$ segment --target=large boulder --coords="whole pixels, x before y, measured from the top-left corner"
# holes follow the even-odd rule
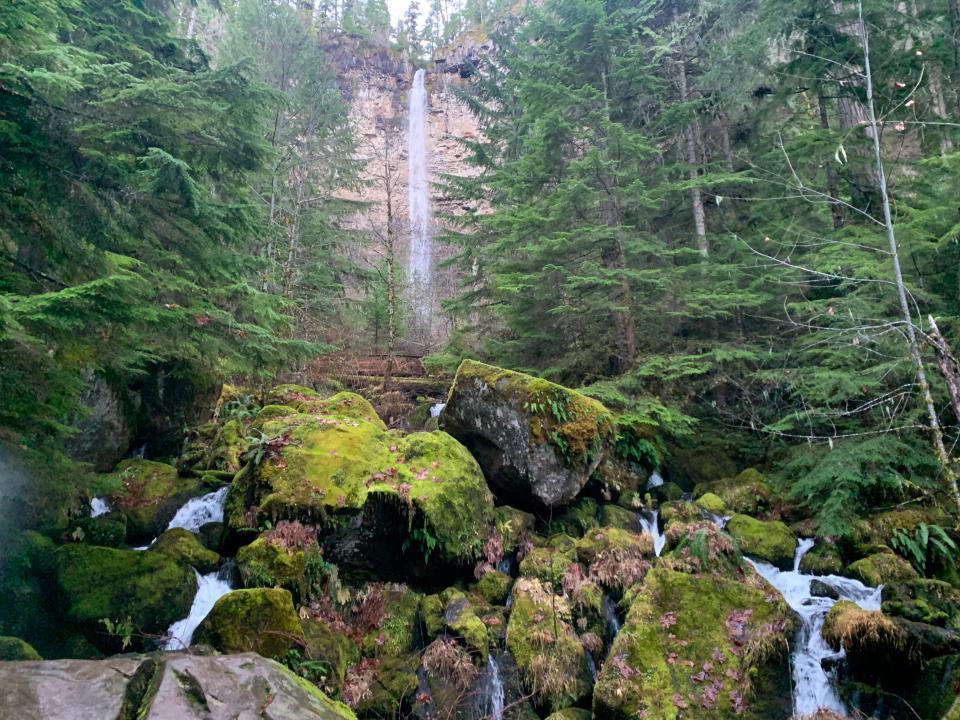
[[[80,461],[88,462],[99,472],[110,470],[126,453],[134,439],[137,429],[140,397],[109,381],[101,375],[88,371],[84,378],[85,386],[80,398],[83,411],[72,423],[75,431],[68,439],[66,445],[71,456]]]
[[[440,426],[467,446],[478,460],[493,491],[501,501],[528,509],[548,509],[566,504],[575,498],[605,457],[613,457],[616,437],[613,415],[601,403],[582,394],[538,378],[468,360],[461,363],[440,418]]]
[[[19,638],[7,636],[0,636],[0,661],[37,660],[42,659],[37,652],[30,644]]]
[[[593,699],[594,717],[623,719],[641,717],[651,720],[673,720],[684,717],[720,720],[736,716],[758,720],[788,719],[792,712],[789,663],[789,643],[793,633],[793,614],[782,600],[770,598],[771,590],[718,575],[698,576],[658,567],[651,570],[632,603],[624,623],[597,678]]]
[[[194,644],[208,644],[223,652],[230,653],[254,651],[266,657],[281,657],[292,647],[303,644],[303,631],[289,591],[277,588],[271,589],[258,588],[232,591],[218,599],[210,612],[199,625],[194,635]]]
[[[226,520],[230,532],[251,534],[261,525],[290,519],[314,525],[335,518],[339,532],[324,540],[324,550],[332,562],[367,572],[369,577],[396,578],[415,565],[423,567],[430,562],[472,564],[479,556],[493,521],[493,499],[475,460],[461,444],[444,432],[416,433],[402,437],[388,432],[365,399],[351,393],[340,393],[325,401],[311,391],[283,386],[270,395],[275,400],[293,403],[295,414],[273,414],[259,426],[265,442],[260,456],[234,479],[227,499]]]
[[[874,587],[891,583],[910,581],[918,578],[918,574],[908,561],[890,552],[879,552],[850,564],[842,573],[847,576],[858,580],[866,585]]]
[[[107,651],[119,650],[119,639],[107,634],[103,620],[123,625],[129,622],[133,643],[138,644],[141,634],[160,635],[175,621],[187,615],[197,589],[196,575],[189,567],[160,552],[142,552],[84,545],[69,545],[58,548],[55,557],[58,595],[68,621],[81,627],[93,643]]]
[[[149,547],[148,552],[156,552],[164,554],[181,563],[191,566],[203,574],[211,572],[217,568],[220,558],[217,553],[204,547],[195,534],[183,528],[173,528],[166,531]]]
[[[91,718],[138,718],[142,720],[222,720],[229,718],[261,718],[265,720],[355,720],[354,714],[343,704],[331,700],[318,689],[277,663],[248,652],[240,655],[211,657],[184,655],[122,656],[99,661],[69,660],[0,663],[0,717],[4,720],[87,720]]]
[[[745,515],[734,515],[727,524],[725,529],[737,542],[743,554],[755,559],[771,563],[782,571],[792,569],[797,543],[792,531],[783,523],[779,521],[764,522]]]
[[[162,532],[181,506],[190,499],[209,491],[198,479],[180,477],[175,467],[162,463],[139,459],[123,461],[111,475],[100,477],[101,484],[110,489],[106,494],[110,507],[127,517],[127,540],[132,546],[150,542]]]

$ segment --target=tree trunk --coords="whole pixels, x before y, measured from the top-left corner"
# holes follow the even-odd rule
[[[697,247],[701,254],[705,257],[709,255],[709,246],[706,235],[705,214],[702,193],[700,187],[692,187],[691,192],[691,198]],[[684,131],[687,162],[689,166],[689,180],[696,181],[699,176],[697,150],[696,123],[692,120]],[[689,94],[685,61],[681,58],[678,64],[678,82],[681,102],[687,103]]]
[[[733,158],[730,130],[730,123],[729,118],[725,113],[721,113],[720,118],[721,141],[724,160],[724,168],[726,172],[731,173],[734,171],[734,156]]]
[[[931,331],[930,335],[937,359],[939,368],[947,386],[956,419],[960,422],[960,367],[946,340],[942,335],[933,316],[929,314],[928,319]]]
[[[839,202],[839,190],[836,169],[828,158],[826,165],[827,183],[828,194],[831,200],[830,207],[834,230],[843,227],[845,221],[843,209]],[[821,83],[817,80],[817,97],[820,125],[826,132],[830,129],[826,103]]]
[[[875,171],[878,178],[884,221],[892,262],[901,313],[921,395],[926,408],[934,448],[944,478],[954,501],[960,511],[960,492],[955,474],[945,447],[941,428],[927,378],[912,318],[898,253],[898,245],[895,234],[881,149],[878,123],[874,104],[873,87],[869,47],[869,38],[863,18],[863,1],[858,0],[859,20],[859,29],[864,59],[864,74],[866,83],[867,111],[874,151]]]

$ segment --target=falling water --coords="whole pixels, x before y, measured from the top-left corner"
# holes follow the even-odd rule
[[[169,524],[167,529],[178,528],[183,528],[195,533],[205,524],[212,522],[223,522],[224,510],[228,485],[213,492],[190,500],[178,510],[176,514]]]
[[[481,717],[488,718],[492,720],[502,720],[503,716],[505,694],[499,666],[492,653],[489,653],[483,687],[484,691],[481,700]]]
[[[425,119],[427,106],[427,101],[423,69],[417,69],[410,94],[408,137],[408,195],[410,238],[410,247],[408,273],[411,284],[411,309],[415,327],[428,328],[432,303],[431,274],[432,260],[430,202],[428,178]]]
[[[658,472],[654,471],[650,476],[646,484],[645,489],[647,490],[651,490],[664,484],[664,479]]]
[[[608,593],[604,593],[602,600],[602,610],[607,626],[608,640],[612,642],[619,632],[621,628],[621,623],[616,608],[616,604]]]
[[[230,583],[231,567],[225,566],[219,570],[202,576],[194,570],[197,578],[198,589],[189,612],[188,616],[172,624],[168,630],[169,639],[164,645],[163,649],[170,651],[183,650],[189,648],[195,630],[210,611],[218,599],[232,590]]]
[[[794,715],[798,717],[812,716],[820,709],[829,710],[847,718],[847,711],[822,663],[843,658],[843,653],[833,651],[823,639],[821,632],[825,617],[836,601],[829,598],[811,596],[810,583],[817,578],[837,590],[841,599],[851,601],[867,610],[879,610],[882,587],[870,588],[852,579],[832,575],[818,576],[800,574],[799,569],[803,556],[814,544],[814,540],[800,540],[794,560],[794,570],[780,571],[772,565],[747,559],[756,570],[781,593],[788,604],[800,617],[801,623],[793,659]]]
[[[91,508],[90,517],[97,517],[110,512],[111,509],[106,500],[95,496],[91,501]]]
[[[431,417],[438,417],[445,406],[445,403],[437,403],[431,406],[430,413]]]
[[[638,516],[640,524],[642,530],[650,534],[653,540],[655,556],[659,557],[667,539],[660,533],[658,522],[658,511],[652,510],[650,511],[641,511]]]

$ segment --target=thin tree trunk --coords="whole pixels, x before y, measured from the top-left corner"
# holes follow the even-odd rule
[[[892,216],[885,173],[882,158],[879,128],[874,104],[872,74],[870,61],[869,38],[863,18],[863,1],[858,0],[859,28],[864,58],[868,120],[870,125],[874,151],[875,169],[878,178],[885,227],[891,255],[900,308],[922,398],[926,408],[934,448],[943,474],[954,501],[960,511],[960,491],[945,446],[941,428],[926,375],[909,305],[898,253],[898,248]]]
[[[706,235],[705,214],[702,193],[700,187],[691,187],[691,198],[697,247],[701,254],[705,257],[709,255],[709,246]],[[691,181],[696,181],[699,176],[698,168],[697,143],[695,135],[695,122],[691,121],[684,130],[687,163],[690,167],[688,176]],[[678,82],[681,102],[687,102],[689,94],[685,61],[681,58],[678,64]]]
[[[734,170],[734,159],[732,149],[729,118],[725,113],[721,113],[720,118],[721,140],[725,171],[731,174]]]
[[[928,320],[931,329],[930,335],[937,359],[939,368],[947,386],[956,419],[960,422],[960,367],[949,346],[938,327],[933,316],[929,315]]]
[[[828,161],[826,167],[828,195],[831,199],[830,208],[834,229],[839,229],[844,226],[845,219],[842,207],[838,201],[839,197],[839,190],[837,174],[834,165]],[[817,81],[817,97],[820,125],[826,131],[830,130],[826,101],[820,81]]]

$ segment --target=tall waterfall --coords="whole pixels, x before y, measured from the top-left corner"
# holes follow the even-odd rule
[[[410,243],[408,274],[411,285],[410,296],[410,322],[413,338],[425,342],[429,340],[432,305],[431,269],[432,263],[430,196],[428,177],[425,117],[427,108],[427,101],[423,69],[417,69],[410,95],[408,136],[408,196]]]

